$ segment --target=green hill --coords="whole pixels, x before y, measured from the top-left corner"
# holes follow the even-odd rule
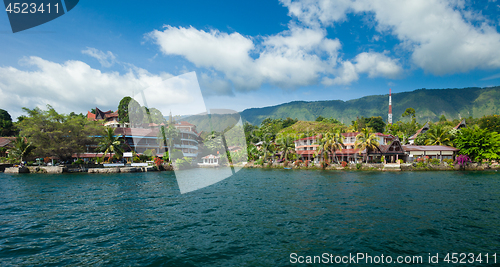
[[[500,114],[500,87],[452,89],[419,89],[414,91],[392,94],[393,112],[393,121],[401,120],[401,114],[409,107],[416,109],[417,120],[421,123],[428,121],[437,121],[441,115],[445,115],[448,119],[456,119],[468,117],[478,118],[489,114]],[[382,116],[386,121],[388,110],[388,94],[369,96],[347,101],[334,100],[307,102],[303,101],[296,101],[275,106],[260,108],[245,109],[241,114],[242,118],[252,124],[257,125],[266,118],[295,118],[305,121],[313,121],[319,116],[335,118],[347,124],[358,117]]]

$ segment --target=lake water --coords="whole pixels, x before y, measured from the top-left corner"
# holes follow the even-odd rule
[[[0,173],[0,265],[75,265],[148,266],[275,266],[290,265],[301,256],[315,256],[327,253],[337,256],[366,252],[369,256],[391,256],[395,262],[397,256],[423,256],[423,266],[429,265],[427,257],[438,254],[442,266],[446,253],[478,253],[489,254],[489,264],[493,261],[492,253],[497,253],[500,263],[500,172],[402,172],[394,173],[244,169],[234,176],[214,185],[186,194],[180,194],[174,174],[170,172],[115,174],[11,175]]]

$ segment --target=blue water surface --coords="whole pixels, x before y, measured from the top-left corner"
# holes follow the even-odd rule
[[[216,184],[187,194],[180,194],[173,172],[114,174],[40,174],[12,175],[0,173],[0,266],[31,266],[36,265],[59,266],[103,265],[110,266],[280,266],[293,265],[290,255],[315,256],[327,253],[337,256],[361,253],[377,256],[423,256],[424,262],[418,266],[450,265],[442,261],[447,253],[500,253],[500,172],[400,172],[394,173],[294,170],[244,169],[232,177]],[[440,264],[428,264],[428,254],[440,256]],[[365,265],[350,263],[342,266]]]

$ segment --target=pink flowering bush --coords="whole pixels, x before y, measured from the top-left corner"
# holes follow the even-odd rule
[[[463,154],[459,155],[456,159],[456,162],[459,166],[463,168],[468,162],[472,162],[471,161],[468,155],[464,155]]]

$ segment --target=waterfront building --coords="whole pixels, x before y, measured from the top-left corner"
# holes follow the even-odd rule
[[[216,167],[220,165],[219,162],[220,157],[211,154],[204,157],[202,157],[202,163],[198,163],[198,166],[203,167]]]
[[[403,148],[407,156],[408,162],[412,162],[417,160],[417,159],[426,157],[430,158],[435,158],[440,159],[441,162],[444,159],[454,159],[459,149],[453,147],[440,145],[428,146],[405,145]]]
[[[143,154],[146,150],[153,149],[159,157],[166,151],[168,151],[167,145],[162,143],[161,139],[159,136],[159,127],[153,127],[149,128],[116,128],[114,133],[123,137],[127,146],[131,148],[129,149],[139,154]],[[174,126],[179,130],[181,142],[174,145],[174,148],[182,151],[184,156],[196,159],[198,155],[199,142],[200,138],[196,130],[196,126],[184,121],[174,124]]]
[[[398,139],[391,135],[387,135],[380,133],[374,133],[380,146],[379,145],[380,150],[374,151],[370,151],[369,155],[366,155],[366,150],[360,151],[354,147],[355,145],[356,137],[360,132],[355,132],[351,133],[342,133],[344,148],[335,152],[335,155],[328,155],[331,160],[333,156],[336,161],[356,162],[367,156],[372,160],[378,157],[384,156],[392,162],[405,156],[404,152]],[[317,153],[318,141],[323,135],[317,135],[300,139],[294,141],[295,145],[295,150],[300,159],[305,160],[311,160],[315,162],[322,160],[322,155],[314,155]]]
[[[414,144],[415,141],[419,134],[423,134],[424,133],[430,129],[428,122],[423,126],[423,127],[418,130],[417,131],[417,132],[408,139],[410,145]]]
[[[95,113],[88,111],[87,118],[88,120],[95,121],[103,121],[103,125],[109,127],[117,128],[122,127],[128,127],[131,125],[128,123],[123,123],[119,122],[119,118],[118,111],[113,112],[112,110],[107,111],[105,112],[96,107],[95,109]]]

